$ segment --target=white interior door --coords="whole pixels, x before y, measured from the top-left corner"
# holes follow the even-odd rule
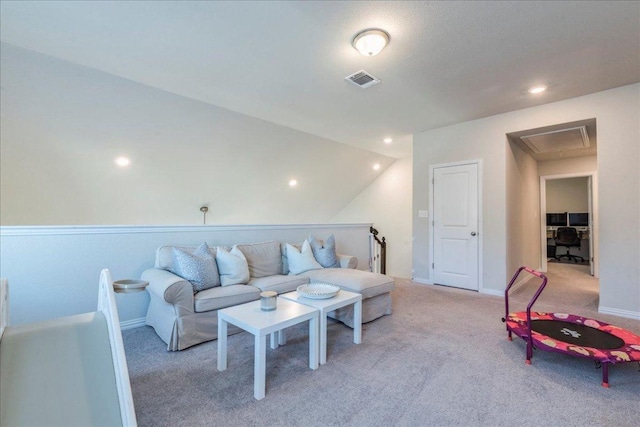
[[[434,283],[473,290],[478,290],[479,255],[478,250],[478,164],[468,164],[464,165],[435,168],[433,178],[433,212],[434,247],[433,260]]]

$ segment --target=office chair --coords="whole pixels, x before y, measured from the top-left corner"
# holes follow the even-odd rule
[[[556,255],[554,259],[561,260],[562,258],[566,258],[572,260],[577,263],[579,261],[584,262],[584,258],[580,256],[577,256],[570,254],[570,247],[576,247],[580,248],[581,244],[581,237],[576,229],[572,227],[559,227],[556,232],[555,243],[556,247],[561,246],[566,247],[566,253],[561,255]]]

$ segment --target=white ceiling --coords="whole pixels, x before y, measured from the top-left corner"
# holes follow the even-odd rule
[[[58,2],[1,2],[1,41],[94,68],[164,90],[340,142],[395,157],[411,155],[412,135],[429,129],[591,93],[640,81],[640,2],[369,2],[296,2],[150,2]],[[349,45],[356,32],[369,27],[383,28],[392,36],[389,46],[376,57],[363,57]],[[383,82],[368,89],[360,89],[343,78],[363,68]],[[547,84],[550,90],[535,97],[526,92],[533,84]],[[394,143],[386,146],[381,140],[392,136]]]

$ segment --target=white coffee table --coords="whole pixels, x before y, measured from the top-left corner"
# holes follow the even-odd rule
[[[218,315],[218,371],[224,371],[227,367],[227,336],[228,322],[254,335],[255,339],[254,358],[254,398],[260,400],[265,397],[266,357],[266,336],[272,333],[272,348],[275,343],[274,336],[283,329],[305,321],[309,321],[309,367],[313,370],[318,369],[318,325],[319,311],[311,307],[280,298],[277,299],[277,309],[273,311],[263,311],[260,307],[260,300],[219,310]]]
[[[362,331],[361,321],[362,315],[362,295],[344,290],[340,290],[336,296],[326,299],[310,299],[295,291],[280,295],[280,299],[284,299],[296,302],[320,310],[320,364],[325,364],[327,355],[327,314],[332,311],[352,304],[354,305],[354,344],[360,344]],[[280,343],[284,343],[286,339],[284,335],[284,331],[281,331],[279,339]]]

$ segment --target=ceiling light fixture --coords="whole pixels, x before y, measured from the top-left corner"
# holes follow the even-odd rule
[[[377,164],[377,163],[373,165],[373,169],[375,170],[379,170],[380,168],[380,164]]]
[[[392,138],[386,138],[382,141],[386,144],[389,144],[393,142]]]
[[[364,56],[374,56],[381,52],[385,46],[389,43],[390,38],[388,33],[379,29],[370,29],[362,31],[355,36],[352,42],[352,46]]]
[[[531,94],[538,94],[543,92],[546,91],[547,87],[545,86],[537,86],[529,89],[528,92]]]
[[[131,162],[130,159],[124,156],[120,156],[114,159],[114,161],[118,167],[125,167],[130,165]]]
[[[294,187],[297,186],[297,180],[293,179],[289,181],[289,185],[290,187]]]

